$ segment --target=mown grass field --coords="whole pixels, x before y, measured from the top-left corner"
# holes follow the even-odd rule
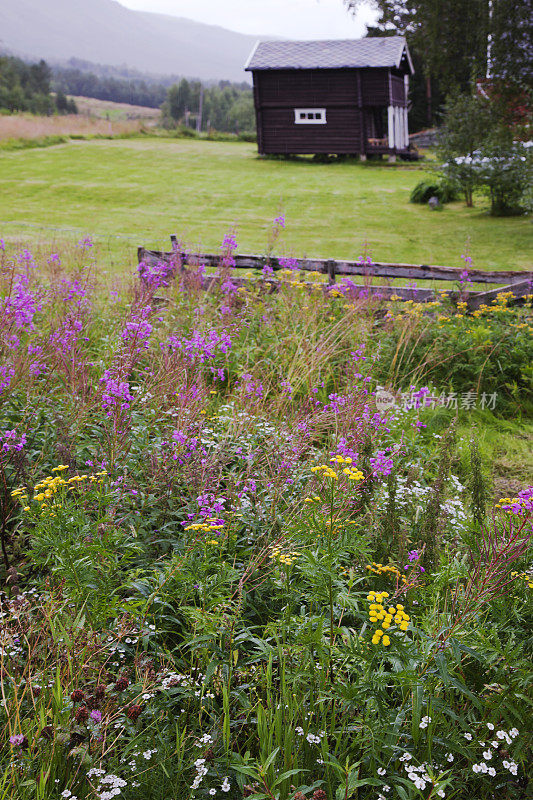
[[[176,232],[189,246],[216,250],[226,230],[236,226],[240,251],[263,252],[272,220],[281,209],[287,215],[287,227],[280,249],[298,256],[358,258],[366,241],[373,259],[403,262],[461,265],[461,255],[467,246],[477,267],[526,269],[530,264],[533,239],[529,218],[492,219],[487,214],[487,199],[479,198],[474,209],[467,209],[462,202],[451,204],[439,213],[408,202],[410,190],[428,173],[425,165],[364,165],[350,162],[321,164],[308,160],[284,161],[258,159],[254,143],[214,142],[152,137],[121,140],[76,141],[43,149],[0,151],[0,236],[38,243],[56,238],[76,240],[80,234],[93,233],[123,264],[138,244],[167,246],[169,233]]]

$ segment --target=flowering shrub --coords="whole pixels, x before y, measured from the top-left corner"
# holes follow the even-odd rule
[[[330,291],[301,281],[288,257],[278,293],[268,294],[262,276],[244,286],[232,278],[237,240],[226,236],[215,281],[208,282],[201,266],[193,272],[141,267],[133,285],[97,293],[89,274],[78,267],[66,275],[68,258],[6,252],[2,257],[0,483],[2,605],[0,611],[0,785],[5,796],[25,800],[200,800],[211,797],[260,800],[407,800],[469,796],[481,800],[526,796],[529,738],[524,702],[529,689],[528,634],[532,579],[528,558],[532,515],[532,487],[509,486],[500,501],[470,509],[470,476],[457,455],[451,434],[436,432],[432,414],[447,424],[456,409],[436,408],[435,394],[457,378],[457,392],[471,388],[478,364],[484,364],[479,392],[499,389],[512,375],[524,387],[531,304],[516,310],[506,297],[470,316],[463,306],[385,303],[359,295],[349,284]],[[379,407],[376,387],[405,379],[409,402]],[[286,223],[280,214],[268,236],[272,250]],[[74,252],[98,259],[94,243],[87,237]]]
[[[523,197],[531,184],[532,176],[532,166],[531,149],[533,142],[514,142],[507,144],[488,144],[482,149],[475,150],[472,155],[458,156],[444,163],[442,169],[446,178],[461,185],[484,188],[490,196],[491,204],[491,214],[497,216],[523,213],[524,209]]]

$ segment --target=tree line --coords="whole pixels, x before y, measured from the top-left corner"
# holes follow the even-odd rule
[[[198,132],[213,130],[240,134],[255,132],[255,115],[252,89],[248,85],[232,84],[223,80],[217,85],[206,87],[198,81],[183,80],[169,88],[167,97],[162,107],[163,124],[167,126],[179,126],[194,127]]]
[[[87,72],[87,65],[82,62],[73,62],[69,67],[53,67],[53,85],[57,90],[67,94],[162,109],[162,123],[169,127],[185,126],[201,131],[214,130],[222,132],[248,133],[255,130],[255,119],[252,90],[248,84],[223,81],[207,84],[194,80],[172,76],[157,79],[146,76],[141,77],[134,71],[119,72],[101,65],[92,65],[93,69]]]
[[[150,82],[144,79],[125,77],[117,77],[113,75],[99,75],[92,71],[88,71],[75,67],[53,67],[53,82],[54,88],[67,94],[94,98],[102,100],[154,108],[160,108],[166,98],[168,87],[164,82]]]
[[[499,96],[505,95],[510,105],[529,103],[531,99],[533,68],[533,17],[530,0],[373,0],[379,14],[377,24],[367,30],[370,36],[402,35],[407,38],[416,71],[411,84],[410,129],[415,130],[432,125],[439,121],[441,109],[447,97],[472,90],[472,84],[489,81],[491,85],[498,84]],[[364,0],[343,0],[350,10],[355,11]]]
[[[68,99],[62,91],[53,96],[51,82],[51,69],[44,60],[30,64],[18,58],[9,56],[0,56],[0,109],[11,113],[25,111],[42,115],[49,115],[55,113],[77,113],[76,104],[72,99]]]

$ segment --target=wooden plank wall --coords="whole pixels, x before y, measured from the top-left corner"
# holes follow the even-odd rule
[[[366,139],[362,108],[369,105],[386,107],[389,103],[389,69],[360,70],[352,69],[332,69],[328,70],[276,70],[258,71],[254,73],[254,83],[257,123],[259,134],[259,153],[292,153],[308,154],[321,153],[351,154],[364,152]],[[294,108],[327,108],[327,125],[296,125],[294,119]]]

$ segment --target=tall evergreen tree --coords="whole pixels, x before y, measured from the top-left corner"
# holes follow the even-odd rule
[[[489,3],[491,17],[488,73],[490,77],[518,90],[525,91],[531,93],[533,86],[533,4],[532,0],[493,0]]]
[[[531,0],[373,0],[380,16],[375,31],[405,35],[414,58],[421,66],[425,82],[427,121],[434,119],[440,102],[444,96],[458,90],[466,91],[475,80],[486,76],[491,49],[495,69],[508,80],[510,75],[531,75]],[[343,0],[350,11],[355,11],[363,0]],[[439,104],[433,102],[436,94]]]

